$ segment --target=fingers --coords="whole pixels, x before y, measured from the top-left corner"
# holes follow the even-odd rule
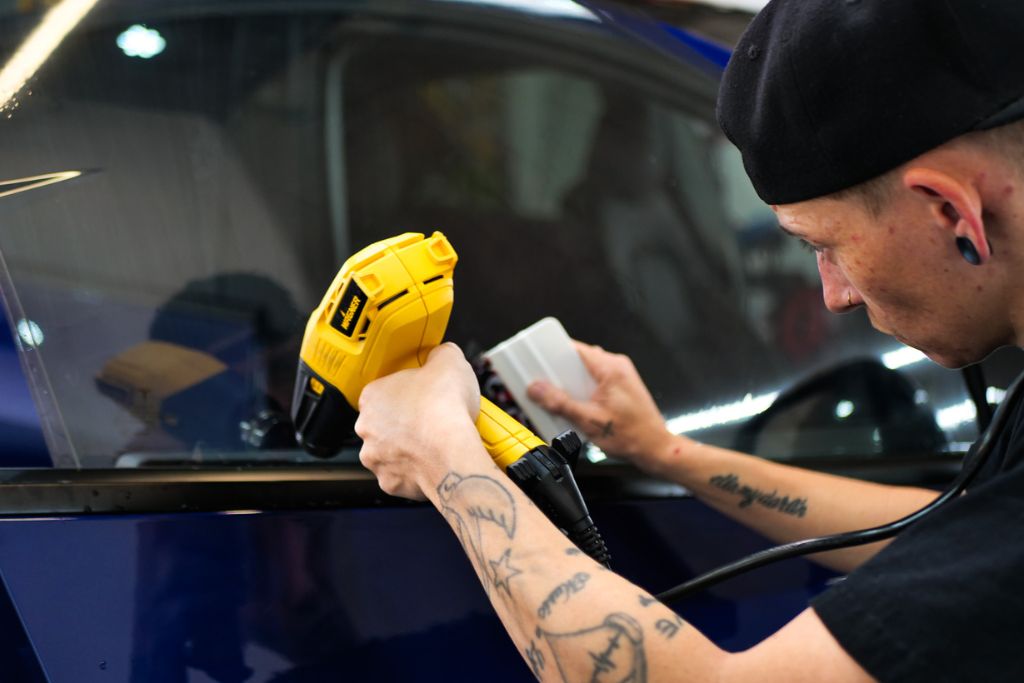
[[[600,382],[602,379],[622,375],[633,368],[632,360],[625,354],[611,353],[598,346],[573,340],[574,345],[585,367],[594,379]]]
[[[604,411],[599,407],[593,404],[577,401],[560,388],[546,382],[539,381],[528,385],[527,394],[529,398],[549,412],[564,417],[582,429],[586,432],[590,425],[604,423]]]
[[[432,349],[428,355],[428,362],[436,357],[458,358],[459,359],[465,360],[465,356],[459,346],[451,342],[445,342]]]
[[[573,339],[573,344],[580,356],[587,371],[596,378],[600,372],[602,361],[604,361],[609,354],[604,349],[599,346],[587,344]]]

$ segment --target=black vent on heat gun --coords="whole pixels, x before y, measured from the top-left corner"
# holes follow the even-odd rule
[[[376,306],[378,311],[383,309],[390,304],[396,301],[407,294],[408,294],[408,290],[406,289],[386,299]]]

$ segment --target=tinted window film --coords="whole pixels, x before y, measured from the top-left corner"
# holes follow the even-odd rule
[[[666,101],[626,80],[534,59],[529,53],[479,50],[470,65],[458,43],[408,41],[401,46],[375,45],[348,57],[343,88],[346,164],[361,171],[348,179],[347,236],[355,244],[368,243],[396,230],[445,231],[460,253],[451,335],[472,357],[543,316],[556,315],[573,336],[631,356],[675,431],[775,458],[829,455],[915,455],[962,449],[974,432],[960,378],[872,330],[864,314],[834,317],[823,306],[814,257],[781,233],[771,211],[754,195],[735,150],[693,103],[712,98],[711,90],[678,91],[679,100]]]
[[[779,233],[770,211],[754,198],[737,157],[712,122],[714,83],[683,61],[667,69],[665,56],[596,28],[575,24],[553,43],[554,26],[514,25],[504,13],[460,8],[457,22],[419,6],[416,22],[402,24],[400,2],[389,18],[363,22],[358,14],[218,15],[171,9],[143,25],[101,13],[69,34],[0,119],[0,179],[22,191],[0,197],[5,303],[53,462],[60,467],[318,462],[291,447],[287,416],[302,324],[347,254],[373,241],[405,231],[445,231],[460,254],[450,335],[472,357],[541,317],[554,314],[574,336],[632,356],[674,430],[716,443],[744,447],[770,457],[898,454],[955,450],[973,434],[960,381],[872,331],[862,314],[833,318],[822,307],[813,258]],[[146,58],[129,55],[124,35],[140,31],[162,49]],[[21,43],[33,22],[19,17],[0,31],[6,53]],[[501,26],[500,38],[478,27]]]
[[[6,300],[55,465],[62,467],[197,463],[252,456],[243,426],[265,413],[287,412],[302,324],[336,262],[324,244],[330,240],[323,187],[322,54],[337,21],[314,17],[202,17],[189,14],[149,23],[146,28],[163,41],[165,49],[147,59],[129,55],[118,44],[133,23],[100,20],[69,35],[20,95],[3,126],[0,177],[10,182],[52,173],[52,184],[8,195],[0,207],[6,227],[0,241],[7,271]]]

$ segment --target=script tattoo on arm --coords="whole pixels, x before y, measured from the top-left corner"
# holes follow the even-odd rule
[[[612,613],[596,626],[566,633],[547,632],[538,627],[536,636],[545,640],[564,683],[647,683],[647,667],[642,628],[636,620],[624,613]],[[586,667],[573,666],[573,659],[581,650],[586,653]]]
[[[535,641],[532,639],[525,653],[528,663],[535,677],[540,679],[541,673],[545,667],[545,660],[543,652],[537,646]]]
[[[731,473],[713,476],[709,481],[711,485],[728,493],[740,496],[739,507],[746,508],[755,503],[759,506],[785,514],[803,518],[808,512],[807,498],[792,498],[787,495],[779,496],[777,490],[768,492],[742,483],[737,475]]]
[[[480,475],[462,476],[453,472],[448,474],[437,489],[441,503],[442,512],[455,529],[460,541],[484,579],[484,588],[490,595],[491,589],[504,590],[507,595],[511,596],[509,581],[522,572],[512,565],[510,544],[516,533],[516,502],[505,486],[491,477]]]
[[[571,596],[581,591],[585,588],[587,582],[590,578],[589,574],[585,572],[577,572],[573,577],[557,586],[547,597],[538,609],[537,612],[539,618],[543,619],[550,615],[551,610],[558,600],[563,597],[566,603]]]

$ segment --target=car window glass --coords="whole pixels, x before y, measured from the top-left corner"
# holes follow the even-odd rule
[[[526,26],[514,31],[501,12],[502,39],[486,40],[444,17],[411,27],[382,20],[365,26],[343,14],[213,16],[185,12],[146,23],[167,46],[148,60],[127,54],[117,41],[135,24],[107,14],[71,33],[24,90],[3,126],[0,179],[33,188],[0,198],[5,303],[53,462],[57,467],[85,467],[320,462],[295,450],[287,421],[302,324],[346,256],[368,243],[406,231],[444,231],[460,254],[450,335],[472,358],[543,316],[556,315],[573,336],[631,356],[675,431],[776,457],[954,451],[973,434],[969,415],[946,412],[965,401],[959,381],[873,332],[862,314],[834,319],[822,308],[813,260],[778,231],[770,211],[754,197],[735,152],[713,123],[714,81],[680,62],[674,76],[661,55],[606,32],[570,27],[559,50]],[[921,440],[889,437],[909,424],[920,425]],[[4,35],[9,53],[26,34],[13,28]],[[881,401],[878,387],[898,387],[900,401]],[[870,372],[841,371],[867,361]]]
[[[455,46],[433,42],[396,48],[375,46],[351,58],[345,82],[348,166],[374,170],[349,180],[348,236],[358,245],[386,236],[385,225],[420,231],[443,230],[460,249],[456,309],[449,332],[473,356],[545,315],[556,315],[574,336],[633,357],[674,431],[777,458],[826,455],[920,454],[962,449],[973,433],[959,377],[924,361],[922,356],[873,331],[862,314],[836,318],[823,308],[814,257],[779,231],[773,213],[755,196],[737,152],[695,108],[657,98],[629,82],[556,64],[537,64],[526,54],[482,53],[468,69]],[[682,94],[697,99],[710,94],[696,91]]]

